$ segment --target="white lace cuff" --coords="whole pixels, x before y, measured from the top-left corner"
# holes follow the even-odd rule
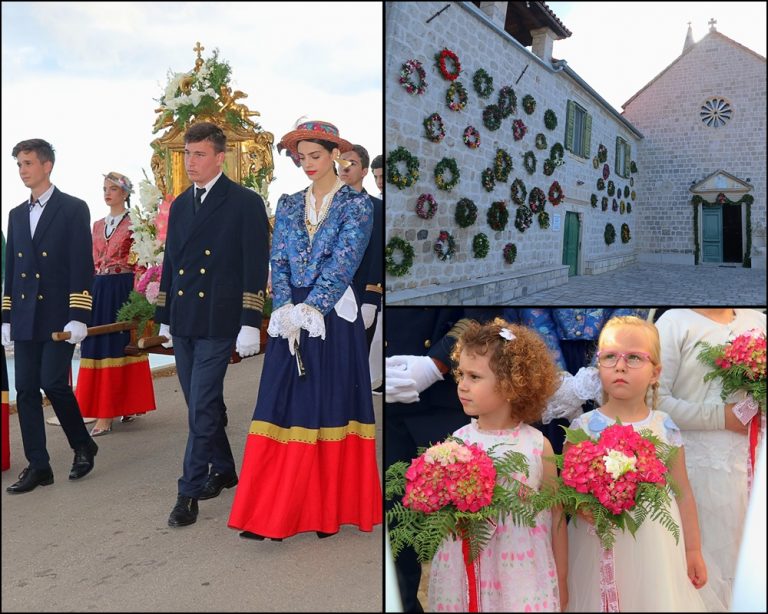
[[[294,307],[290,314],[291,322],[295,327],[297,326],[308,331],[310,337],[320,337],[325,340],[325,327],[324,318],[321,312],[315,308],[304,303],[300,303]]]
[[[549,423],[554,419],[565,418],[571,421],[581,414],[583,401],[574,393],[574,376],[567,372],[563,371],[560,373],[561,383],[555,394],[549,400],[542,417],[542,421],[545,425]]]
[[[292,327],[290,319],[290,315],[293,305],[289,303],[280,307],[271,314],[270,320],[267,331],[271,337],[277,337],[281,336],[287,338],[288,331]]]
[[[594,400],[598,405],[602,404],[603,391],[597,367],[582,367],[573,378],[573,391],[577,397],[583,401]]]

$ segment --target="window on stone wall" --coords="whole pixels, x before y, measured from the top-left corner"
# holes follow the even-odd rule
[[[700,120],[707,126],[717,128],[723,126],[731,119],[733,111],[729,102],[723,98],[719,97],[714,97],[705,101],[700,108]]]
[[[588,158],[590,155],[591,127],[592,119],[585,109],[573,100],[568,100],[567,111],[565,145],[566,149],[581,157]]]
[[[631,149],[629,143],[621,137],[616,137],[616,143],[615,170],[616,174],[627,179],[630,174]]]

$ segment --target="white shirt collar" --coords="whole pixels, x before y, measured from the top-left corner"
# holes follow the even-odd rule
[[[197,184],[194,184],[195,190],[205,188],[206,192],[203,194],[201,202],[204,201],[210,192],[213,186],[223,173],[221,170],[213,179],[202,187],[198,187]]]
[[[41,208],[45,206],[51,197],[53,192],[56,186],[52,184],[37,200],[40,204]],[[29,205],[33,204],[35,202],[30,194]]]

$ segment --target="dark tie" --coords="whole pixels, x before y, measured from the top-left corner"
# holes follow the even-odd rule
[[[29,210],[32,211],[35,206],[36,205],[40,205],[42,209],[42,206],[39,200],[35,200],[35,201],[30,203],[29,206]]]
[[[194,213],[197,213],[201,206],[202,202],[202,197],[206,191],[206,188],[195,188],[194,205]]]

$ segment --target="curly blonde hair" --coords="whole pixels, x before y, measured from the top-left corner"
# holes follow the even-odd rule
[[[549,350],[538,334],[526,327],[509,323],[501,318],[497,318],[485,325],[472,320],[457,341],[450,357],[454,364],[458,364],[461,353],[465,352],[482,356],[489,355],[489,365],[497,380],[497,389],[507,398],[511,400],[513,417],[527,424],[540,420],[548,400],[558,388],[560,380]],[[500,335],[502,328],[510,330],[516,339],[507,340]],[[458,378],[458,369],[454,369],[453,374]]]
[[[661,365],[661,354],[660,339],[658,330],[654,324],[650,322],[634,316],[616,316],[607,321],[601,331],[598,342],[598,351],[604,347],[604,339],[607,331],[617,328],[635,327],[643,331],[648,340],[648,346],[651,363],[655,366]],[[658,403],[658,399],[659,381],[649,385],[648,390],[652,391],[652,403],[651,408],[655,410]],[[604,391],[602,400],[603,404],[607,403],[609,398],[608,394]]]

